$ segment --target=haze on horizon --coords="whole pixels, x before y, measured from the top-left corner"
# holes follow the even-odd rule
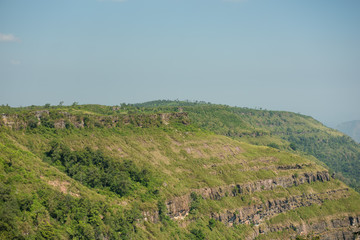
[[[68,105],[74,102],[116,105],[123,102],[134,103],[160,99],[200,100],[234,106],[255,107],[272,110],[285,110],[310,115],[331,127],[349,120],[360,119],[360,1],[320,0],[275,1],[255,0],[152,0],[70,0],[36,0],[32,1],[16,0],[0,0],[0,103],[14,106],[42,105],[46,103],[57,104],[62,100]]]

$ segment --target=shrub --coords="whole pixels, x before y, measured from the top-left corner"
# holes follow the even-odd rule
[[[271,142],[273,143],[269,143],[267,146],[272,148],[279,149],[280,149],[280,146],[278,144]]]
[[[189,232],[193,235],[192,238],[193,239],[200,240],[205,239],[205,235],[201,229],[193,229]]]
[[[293,150],[296,151],[297,149],[296,145],[294,143],[290,143],[289,147]]]
[[[191,199],[190,208],[190,213],[195,213],[197,209],[198,209],[200,205],[200,201],[201,197],[194,192],[193,191],[190,195]]]
[[[211,231],[213,230],[213,229],[216,225],[216,220],[211,218],[209,221],[208,226]]]
[[[132,189],[135,182],[137,182],[146,187],[147,187],[150,181],[150,172],[146,169],[140,169],[130,160],[126,160],[122,163],[106,156],[99,150],[95,151],[88,147],[80,151],[71,151],[69,147],[57,141],[50,142],[51,149],[47,152],[44,161],[50,162],[71,177],[92,188],[108,188],[113,192],[121,196],[128,194]]]

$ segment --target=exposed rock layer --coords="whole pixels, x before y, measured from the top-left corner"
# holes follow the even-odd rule
[[[210,217],[222,222],[232,225],[233,223],[248,224],[252,223],[255,224],[259,224],[265,220],[270,218],[283,212],[289,211],[297,208],[302,207],[310,206],[314,204],[322,204],[326,200],[332,200],[336,199],[345,198],[349,196],[348,187],[343,189],[339,189],[328,191],[324,193],[310,194],[305,194],[297,196],[292,196],[288,198],[276,199],[270,200],[264,203],[255,205],[245,206],[241,208],[221,213],[212,213]]]
[[[263,224],[259,226],[257,230],[253,236],[249,237],[249,239],[253,239],[257,236],[261,234],[268,234],[266,233],[288,230],[293,233],[293,236],[301,236],[306,237],[310,239],[317,236],[321,239],[332,240],[348,240],[359,239],[360,233],[360,215],[348,215],[346,216],[335,216],[331,218],[323,219],[317,219],[314,221],[310,221],[293,224],[284,224],[276,226],[270,226]]]
[[[195,189],[192,191],[200,195],[205,199],[219,200],[223,197],[228,196],[236,196],[240,194],[246,194],[266,190],[271,190],[275,188],[280,186],[285,188],[290,186],[313,182],[318,181],[324,182],[330,180],[330,175],[326,170],[321,172],[311,173],[305,173],[298,175],[286,176],[273,179],[259,180],[259,181],[241,184],[235,184],[226,186],[210,188]],[[188,194],[183,196],[177,197],[173,199],[166,202],[168,213],[171,218],[176,218],[183,217],[189,213],[190,207],[190,194]]]
[[[123,125],[132,124],[139,127],[145,127],[156,124],[167,124],[174,120],[176,120],[186,125],[190,123],[187,113],[184,112],[180,113],[170,113],[148,114],[121,114],[113,116],[78,115],[71,114],[67,112],[50,112],[46,110],[29,112],[27,116],[20,116],[16,114],[2,114],[0,121],[0,126],[5,126],[10,128],[16,130],[43,125],[61,129],[71,126],[76,128],[104,126],[107,127],[115,127]],[[53,120],[52,114],[55,116]]]

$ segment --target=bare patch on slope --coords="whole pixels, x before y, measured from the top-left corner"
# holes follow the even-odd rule
[[[54,181],[49,180],[47,183],[52,186],[59,191],[65,194],[70,194],[70,195],[75,197],[79,197],[81,196],[77,193],[76,193],[69,191],[70,182],[66,181],[52,180]]]

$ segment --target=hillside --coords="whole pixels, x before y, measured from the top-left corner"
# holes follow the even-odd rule
[[[180,107],[183,111],[188,113],[192,122],[200,127],[222,135],[229,136],[252,144],[270,146],[291,152],[295,150],[314,157],[323,162],[343,180],[352,187],[360,191],[360,145],[347,136],[340,132],[326,127],[322,124],[311,117],[289,112],[279,111],[256,110],[247,108],[231,107],[223,105],[217,105],[201,102],[194,103],[190,102],[172,101],[166,101],[155,101],[142,104],[137,104],[138,107],[145,107],[149,112],[153,107],[165,110],[175,109]]]
[[[268,112],[206,104],[184,104],[180,106],[177,102],[168,102],[162,106],[151,104],[140,106],[124,105],[112,107],[95,105],[13,108],[1,107],[2,117],[0,123],[0,177],[0,239],[24,238],[29,239],[254,239],[286,239],[290,238],[353,239],[360,230],[360,195],[333,175],[312,156],[304,154],[306,148],[296,141],[289,142],[290,134],[285,138],[283,128],[288,132],[302,130],[297,134],[349,140],[344,135],[323,126],[311,118],[289,113],[277,112]],[[314,131],[304,133],[310,128]],[[328,146],[323,142],[319,146]]]
[[[352,121],[346,122],[340,124],[337,126],[336,127],[338,130],[346,134],[351,137],[356,141],[359,143],[360,143],[360,120],[356,120]]]

